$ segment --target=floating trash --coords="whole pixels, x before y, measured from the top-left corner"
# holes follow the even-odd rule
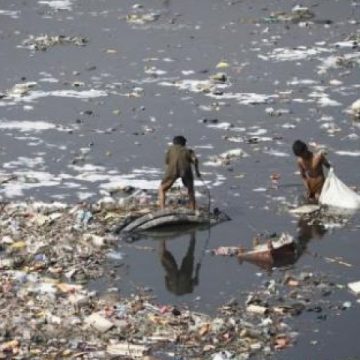
[[[31,35],[23,41],[22,46],[31,50],[40,51],[45,51],[52,47],[59,45],[72,45],[81,47],[87,45],[88,41],[87,38],[79,36],[52,35],[43,35],[37,36]]]

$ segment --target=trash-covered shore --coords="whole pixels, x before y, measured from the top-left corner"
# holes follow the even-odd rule
[[[359,0],[350,1],[228,0],[198,0],[194,2],[167,0],[148,0],[144,2],[109,0],[7,0],[0,5],[0,37],[2,70],[0,74],[0,198],[2,202],[0,245],[1,283],[0,358],[107,358],[152,357],[158,359],[190,359],[265,358],[301,360],[305,358],[350,359],[360,353],[358,338],[360,307],[355,295],[359,293],[359,215],[341,216],[298,207],[302,202],[302,185],[290,147],[295,138],[308,142],[314,150],[325,149],[338,177],[359,194],[359,171],[360,106],[358,73],[360,63]],[[211,193],[211,204],[225,211],[233,220],[208,229],[159,239],[136,237],[132,244],[113,232],[126,214],[144,214],[153,206],[149,190],[156,191],[163,173],[164,152],[174,135],[183,134],[200,159],[201,174]],[[116,186],[135,188],[139,201],[133,206],[126,201],[114,202],[108,190]],[[184,261],[192,256],[194,271],[184,289],[175,281]],[[171,275],[163,260],[175,260],[177,267]],[[275,245],[281,233],[292,242]],[[231,256],[211,256],[211,248]],[[170,206],[186,203],[169,198]],[[205,187],[197,181],[197,193]],[[233,253],[246,249],[240,258]],[[208,198],[198,196],[202,206]]]
[[[87,288],[90,280],[112,276],[104,271],[105,259],[121,241],[113,232],[114,225],[127,216],[149,212],[153,208],[134,200],[126,205],[106,202],[93,204],[85,203],[70,205],[59,203],[2,203],[0,219],[1,227],[0,252],[1,292],[0,358],[29,359],[71,358],[78,359],[141,358],[156,359],[246,359],[254,355],[267,356],[296,344],[298,334],[292,323],[292,318],[305,312],[314,314],[314,318],[325,319],[329,315],[346,309],[346,305],[332,300],[332,295],[345,287],[324,274],[298,271],[290,268],[263,282],[259,288],[248,292],[243,302],[233,298],[217,309],[216,314],[212,316],[183,307],[159,303],[156,296],[141,291],[125,297],[121,295],[121,289],[111,288],[101,294]]]

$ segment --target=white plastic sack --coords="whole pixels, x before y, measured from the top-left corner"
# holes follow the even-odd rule
[[[319,199],[319,203],[325,205],[343,208],[350,209],[360,209],[360,195],[353,191],[338,178],[335,174],[333,168],[331,168],[328,174],[322,189]]]

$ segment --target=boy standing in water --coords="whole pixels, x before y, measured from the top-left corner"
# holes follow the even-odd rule
[[[323,171],[323,166],[330,168],[331,166],[327,160],[323,152],[321,151],[315,154],[309,150],[306,144],[300,140],[296,140],[293,144],[292,148],[294,153],[297,157],[297,161],[302,179],[307,190],[308,199],[311,201],[318,201],[325,179]]]
[[[188,191],[189,200],[191,209],[195,211],[196,205],[194,187],[194,182],[192,169],[192,165],[194,166],[197,177],[201,177],[198,166],[198,160],[193,150],[186,148],[186,139],[182,136],[176,136],[173,140],[173,145],[171,145],[166,154],[165,162],[166,164],[166,169],[165,174],[159,189],[159,202],[161,210],[165,208],[166,193],[172,186],[177,179],[181,178],[184,185]]]

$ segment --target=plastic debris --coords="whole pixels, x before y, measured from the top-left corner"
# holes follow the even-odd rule
[[[34,88],[37,84],[36,82],[27,82],[25,83],[15,84],[11,89],[7,91],[6,96],[10,98],[18,98],[23,96],[29,93],[30,89]]]
[[[149,346],[131,344],[129,343],[117,343],[119,344],[114,344],[108,345],[106,350],[108,354],[112,355],[129,356],[132,358],[142,358],[142,360],[145,354],[145,353],[149,351]]]
[[[246,311],[257,314],[264,315],[269,311],[267,307],[262,306],[254,304],[251,304],[247,306]]]
[[[320,210],[320,206],[318,205],[302,205],[302,206],[292,209],[289,210],[290,213],[298,215],[311,214]]]
[[[227,256],[234,256],[238,254],[240,250],[239,247],[230,247],[222,246],[220,247],[211,251],[214,255]]]
[[[204,165],[209,166],[225,166],[229,165],[235,160],[248,157],[249,156],[245,151],[240,148],[236,148],[238,149],[232,149],[222,153],[216,156],[210,156],[208,161],[204,162]]]
[[[360,99],[356,100],[356,101],[352,103],[351,108],[352,115],[356,118],[360,118]]]
[[[93,216],[91,212],[90,211],[81,209],[82,210],[79,210],[77,214],[76,219],[75,227],[78,228],[82,228],[80,227],[86,228]]]
[[[5,251],[0,251],[0,266],[2,273],[0,284],[0,300],[6,298],[0,332],[7,328],[9,341],[0,339],[0,356],[11,354],[26,357],[29,348],[42,354],[78,357],[85,353],[90,347],[92,358],[106,359],[110,356],[127,356],[133,358],[144,358],[171,350],[170,359],[177,356],[198,357],[218,358],[236,356],[245,359],[254,354],[261,356],[286,347],[293,343],[296,335],[284,331],[283,320],[288,317],[298,315],[305,309],[315,312],[317,303],[308,302],[302,306],[291,302],[288,294],[295,288],[298,294],[306,293],[307,299],[312,293],[327,296],[334,290],[334,283],[313,274],[288,273],[284,276],[275,277],[254,292],[250,292],[245,303],[234,301],[220,307],[215,317],[184,308],[154,303],[150,296],[136,295],[126,298],[117,296],[118,288],[109,288],[107,294],[97,294],[86,287],[90,280],[105,276],[102,265],[110,254],[122,254],[115,261],[122,262],[123,249],[119,250],[118,240],[107,231],[129,215],[128,205],[135,215],[149,209],[144,204],[142,209],[134,196],[132,201],[124,207],[117,205],[107,206],[84,204],[72,206],[39,203],[29,204],[9,204],[4,206],[0,218],[4,234],[0,242]],[[292,238],[285,234],[278,239],[274,238],[271,245],[276,249],[292,244]],[[75,223],[83,220],[88,211],[92,216],[86,227],[73,228]],[[34,342],[29,334],[34,332],[42,335]],[[17,326],[9,328],[7,324],[12,323],[16,311]],[[37,221],[40,217],[52,218],[52,221]],[[125,338],[127,342],[118,342],[114,339]],[[19,305],[19,298],[27,300]],[[280,290],[284,296],[277,297]],[[259,249],[268,249],[266,244]],[[68,334],[64,341],[64,334]]]
[[[282,233],[278,238],[272,239],[268,239],[265,244],[255,245],[254,249],[250,251],[245,251],[243,248],[238,254],[239,259],[244,260],[258,259],[260,261],[261,259],[265,261],[270,260],[275,256],[279,254],[281,258],[281,252],[285,252],[285,254],[287,250],[293,250],[295,245],[294,239],[291,235],[286,233]]]
[[[358,281],[349,283],[348,284],[349,289],[355,293],[357,295],[359,295],[360,293],[360,281]]]
[[[287,22],[297,23],[305,21],[307,21],[314,18],[315,14],[307,7],[297,5],[292,8],[292,9],[290,13],[284,12],[273,12],[269,17],[265,17],[264,19],[266,23]]]
[[[161,14],[153,13],[134,13],[127,15],[126,19],[128,23],[132,24],[141,25],[142,25],[153,22],[159,19],[160,15]]]
[[[48,49],[57,45],[68,45],[83,46],[87,45],[88,41],[85,37],[77,36],[71,36],[59,35],[53,36],[47,35],[35,36],[31,35],[28,39],[24,40],[22,45],[27,48],[37,51],[44,51]]]
[[[214,354],[213,355],[212,360],[227,360],[232,359],[233,355],[228,351],[221,351],[221,352]]]
[[[98,313],[94,313],[85,319],[85,323],[87,326],[95,328],[97,330],[102,333],[106,332],[111,329],[114,325],[113,323],[108,320]]]
[[[286,335],[280,335],[278,336],[277,336],[274,342],[274,346],[276,350],[281,350],[289,346],[290,346],[291,342],[290,338]]]
[[[218,69],[224,68],[228,68],[230,66],[228,62],[224,61],[220,61],[216,66],[216,68],[220,68]]]

